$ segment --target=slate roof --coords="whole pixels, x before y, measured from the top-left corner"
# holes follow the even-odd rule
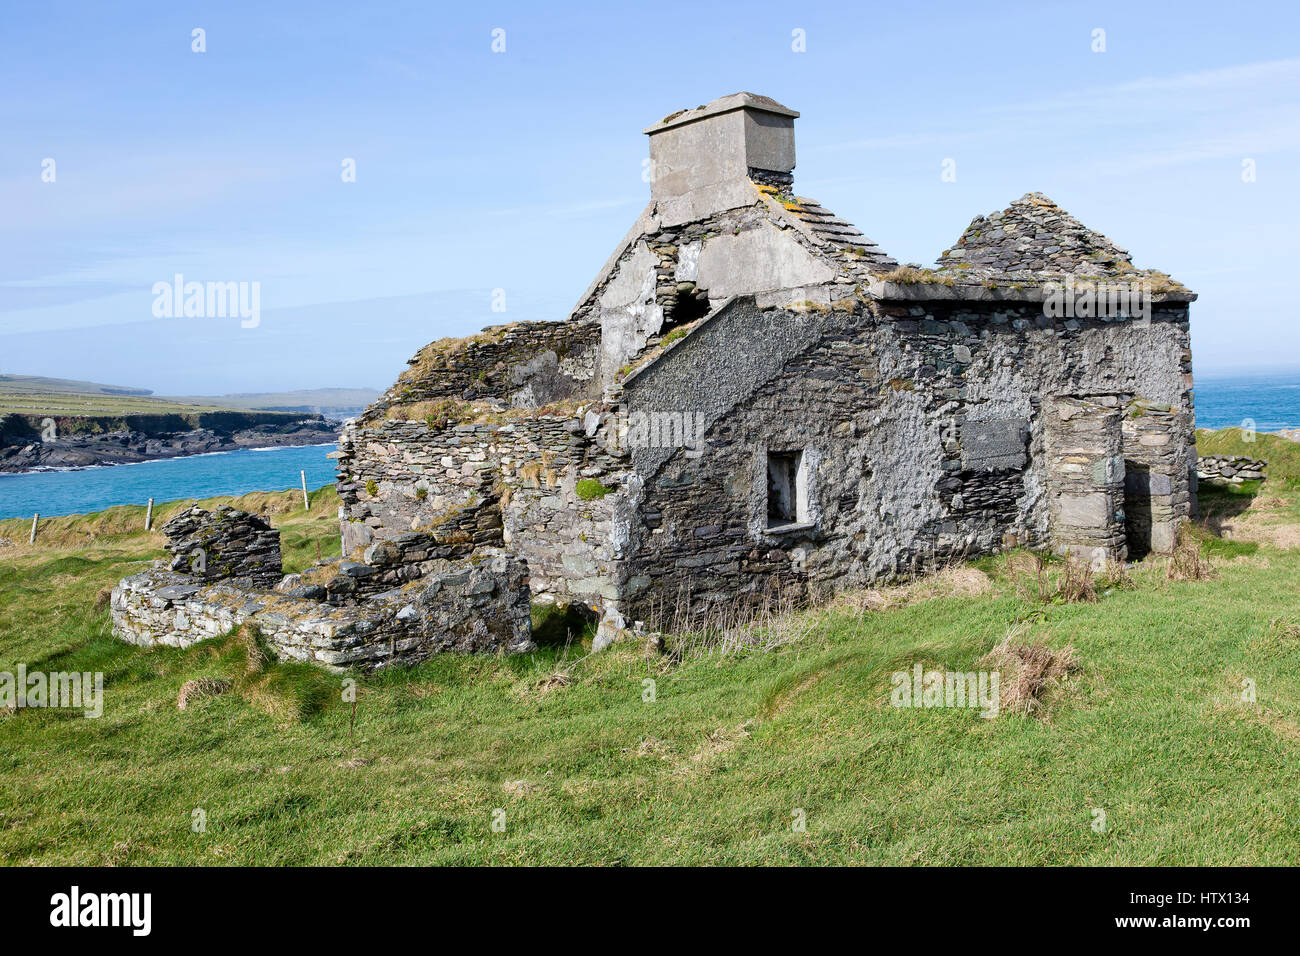
[[[785,208],[794,216],[807,225],[815,237],[830,244],[836,251],[848,251],[864,264],[878,268],[891,269],[897,266],[897,262],[887,255],[879,245],[865,235],[853,224],[835,215],[819,203],[805,197],[798,197],[794,203],[786,204]]]
[[[1101,234],[1089,229],[1042,193],[1030,192],[1010,204],[1006,209],[975,218],[955,244],[939,257],[940,270],[966,274],[967,278],[998,277],[1025,278],[1048,274],[1084,276],[1101,278],[1134,277],[1135,271],[1129,253]]]

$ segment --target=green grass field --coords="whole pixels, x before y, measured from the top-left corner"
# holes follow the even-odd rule
[[[343,677],[303,665],[251,666],[247,647],[230,638],[178,650],[137,648],[114,641],[97,593],[161,554],[161,537],[142,533],[140,508],[53,521],[33,548],[21,522],[0,522],[0,536],[22,543],[0,551],[0,669],[104,671],[105,711],[99,720],[64,711],[0,711],[0,859],[12,864],[821,863],[946,864],[1300,864],[1300,549],[1285,545],[1300,515],[1285,464],[1262,488],[1204,496],[1210,526],[1230,536],[1201,535],[1213,578],[1169,581],[1164,557],[1152,557],[1090,603],[1043,603],[1004,557],[984,558],[957,574],[853,597],[772,625],[778,647],[722,654],[686,640],[679,655],[660,656],[623,646],[589,657],[578,642],[519,657],[445,657],[413,669],[359,677],[356,712],[342,699]],[[982,719],[975,710],[892,708],[890,674],[912,668],[969,670],[1014,627],[1029,642],[1074,649],[1083,668],[1049,694],[1043,714]],[[315,493],[308,513],[287,494],[250,497],[244,507],[267,508],[285,535],[287,567],[337,553],[336,498],[329,488]],[[204,675],[232,680],[233,691],[176,709],[181,684]],[[1245,680],[1254,681],[1256,701],[1242,700]]]
[[[27,376],[0,375],[0,415],[10,414],[67,416],[71,415],[112,416],[147,414],[185,414],[229,410],[228,406],[200,402],[196,403],[168,401],[139,393],[144,390],[67,380]]]
[[[0,414],[113,417],[146,414],[191,414],[223,411],[300,410],[315,406],[361,408],[378,398],[378,392],[371,389],[329,388],[219,396],[153,396],[144,390],[85,382],[30,376],[0,375]]]
[[[183,404],[148,397],[60,393],[0,393],[0,414],[67,416],[118,416],[156,414],[191,414],[233,410],[213,405]]]

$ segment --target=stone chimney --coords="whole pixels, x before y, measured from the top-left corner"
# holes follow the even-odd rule
[[[671,226],[750,204],[756,199],[753,184],[790,185],[795,162],[793,119],[800,114],[766,97],[743,92],[716,99],[703,107],[674,113],[643,131],[649,136],[652,199],[657,202],[661,224]]]

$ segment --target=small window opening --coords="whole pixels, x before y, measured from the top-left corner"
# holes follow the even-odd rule
[[[803,503],[806,499],[802,462],[803,453],[799,451],[784,452],[769,452],[767,463],[767,523],[770,528],[795,523],[802,520]]]
[[[705,293],[697,292],[678,292],[670,302],[669,307],[665,309],[665,325],[675,327],[692,322],[707,315],[710,311],[709,300]]]

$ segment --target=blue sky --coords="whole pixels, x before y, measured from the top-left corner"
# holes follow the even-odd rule
[[[1150,3],[632,4],[226,3],[9,3],[0,19],[0,292],[0,372],[83,378],[188,394],[339,385],[385,387],[419,345],[502,321],[563,318],[647,200],[644,127],[671,111],[746,89],[798,109],[796,188],[852,221],[899,260],[930,264],[973,218],[1035,189],[1132,252],[1136,265],[1166,270],[1201,294],[1191,313],[1197,372],[1300,366],[1300,337],[1291,294],[1300,206],[1300,17],[1294,4]],[[188,280],[260,282],[261,325],[244,329],[237,318],[153,318],[153,285],[180,273]],[[505,289],[506,314],[492,312],[493,289]],[[192,52],[192,29],[205,30],[206,53]],[[343,159],[356,160],[356,182],[341,181]],[[492,30],[505,30],[505,53],[492,52]],[[955,160],[956,182],[941,181],[943,160]],[[44,159],[55,160],[55,182],[42,182]],[[1105,53],[1092,52],[1096,28],[1105,31]],[[1255,182],[1242,182],[1245,159],[1255,161]],[[806,36],[806,52],[792,50],[795,29]]]

